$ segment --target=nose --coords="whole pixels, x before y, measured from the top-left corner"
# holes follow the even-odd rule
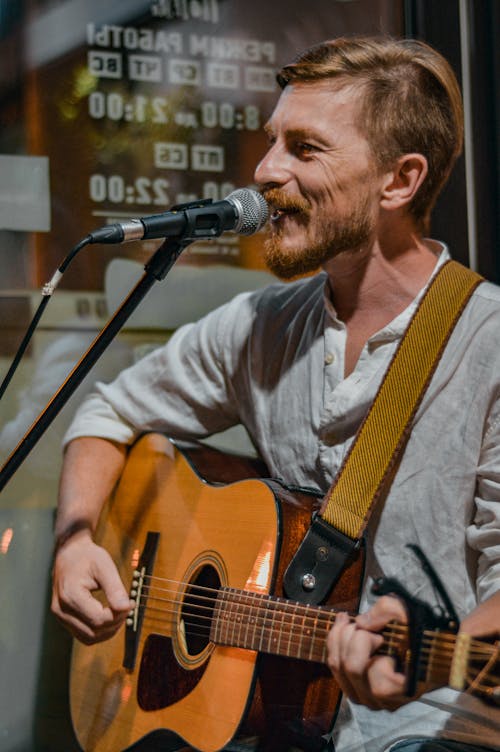
[[[285,154],[283,148],[277,143],[273,143],[257,166],[254,173],[254,179],[257,184],[261,186],[277,186],[285,184],[289,178],[289,172]]]

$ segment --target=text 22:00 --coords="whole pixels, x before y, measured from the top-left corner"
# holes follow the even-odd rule
[[[163,178],[151,179],[147,177],[138,177],[131,184],[127,184],[124,178],[118,175],[105,176],[97,173],[90,176],[89,185],[89,194],[92,201],[99,203],[108,201],[115,204],[124,203],[143,205],[151,205],[166,206],[170,204],[170,199],[167,190],[169,186],[169,181]]]

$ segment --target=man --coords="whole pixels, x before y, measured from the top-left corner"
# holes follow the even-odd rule
[[[106,638],[118,630],[129,608],[127,593],[108,554],[91,541],[99,512],[122,470],[128,446],[142,430],[161,430],[177,438],[202,437],[242,422],[272,474],[290,484],[327,490],[378,388],[388,364],[430,279],[449,255],[440,243],[425,239],[432,207],[463,145],[459,88],[448,64],[428,46],[417,42],[368,39],[340,39],[313,47],[278,75],[283,91],[268,124],[269,148],[254,175],[272,209],[265,251],[268,267],[286,279],[323,267],[320,275],[239,297],[200,322],[180,330],[167,345],[124,373],[112,385],[101,385],[80,411],[68,435],[56,531],[53,609],[75,636],[87,643]],[[405,544],[420,543],[445,583],[465,628],[473,635],[499,634],[500,599],[500,291],[486,282],[478,287],[456,327],[413,423],[413,431],[382,509],[366,534],[367,577],[357,623],[340,616],[328,639],[329,664],[346,695],[332,736],[337,750],[384,750],[397,738],[441,736],[449,746],[402,746],[408,750],[475,749],[479,743],[495,748],[495,730],[489,725],[456,723],[440,696],[429,704],[406,701],[403,677],[388,658],[374,655],[381,639],[377,632],[394,616],[406,619],[398,600],[386,597],[372,607],[371,581],[381,574],[399,577],[410,592],[433,603],[433,592]],[[102,606],[91,594],[100,586],[108,601]]]

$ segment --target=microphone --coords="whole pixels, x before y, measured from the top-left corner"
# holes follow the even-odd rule
[[[216,237],[228,230],[244,235],[250,235],[258,231],[268,219],[269,209],[267,202],[260,193],[251,189],[243,188],[234,191],[221,201],[214,202],[210,199],[175,206],[167,212],[104,226],[89,234],[89,243],[119,243],[135,240],[168,237],[177,237],[187,241],[193,241],[198,239]]]

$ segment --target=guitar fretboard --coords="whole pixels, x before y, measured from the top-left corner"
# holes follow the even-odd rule
[[[336,612],[330,606],[311,606],[264,594],[224,587],[219,590],[215,600],[210,632],[210,639],[217,644],[249,649],[261,652],[325,664],[327,655],[326,637],[336,618]],[[500,651],[500,642],[493,645],[444,631],[425,630],[423,640],[418,679],[430,688],[450,684],[459,690],[468,685],[470,692],[496,701],[500,693],[499,689],[498,662]],[[381,632],[384,641],[378,652],[397,657],[403,666],[408,658],[408,629],[406,625],[391,623]],[[458,686],[454,677],[458,673]]]
[[[261,652],[322,663],[326,661],[326,636],[335,620],[335,614],[329,607],[308,606],[300,603],[256,593],[229,588],[221,588],[215,606],[210,636],[215,643],[255,650]]]

